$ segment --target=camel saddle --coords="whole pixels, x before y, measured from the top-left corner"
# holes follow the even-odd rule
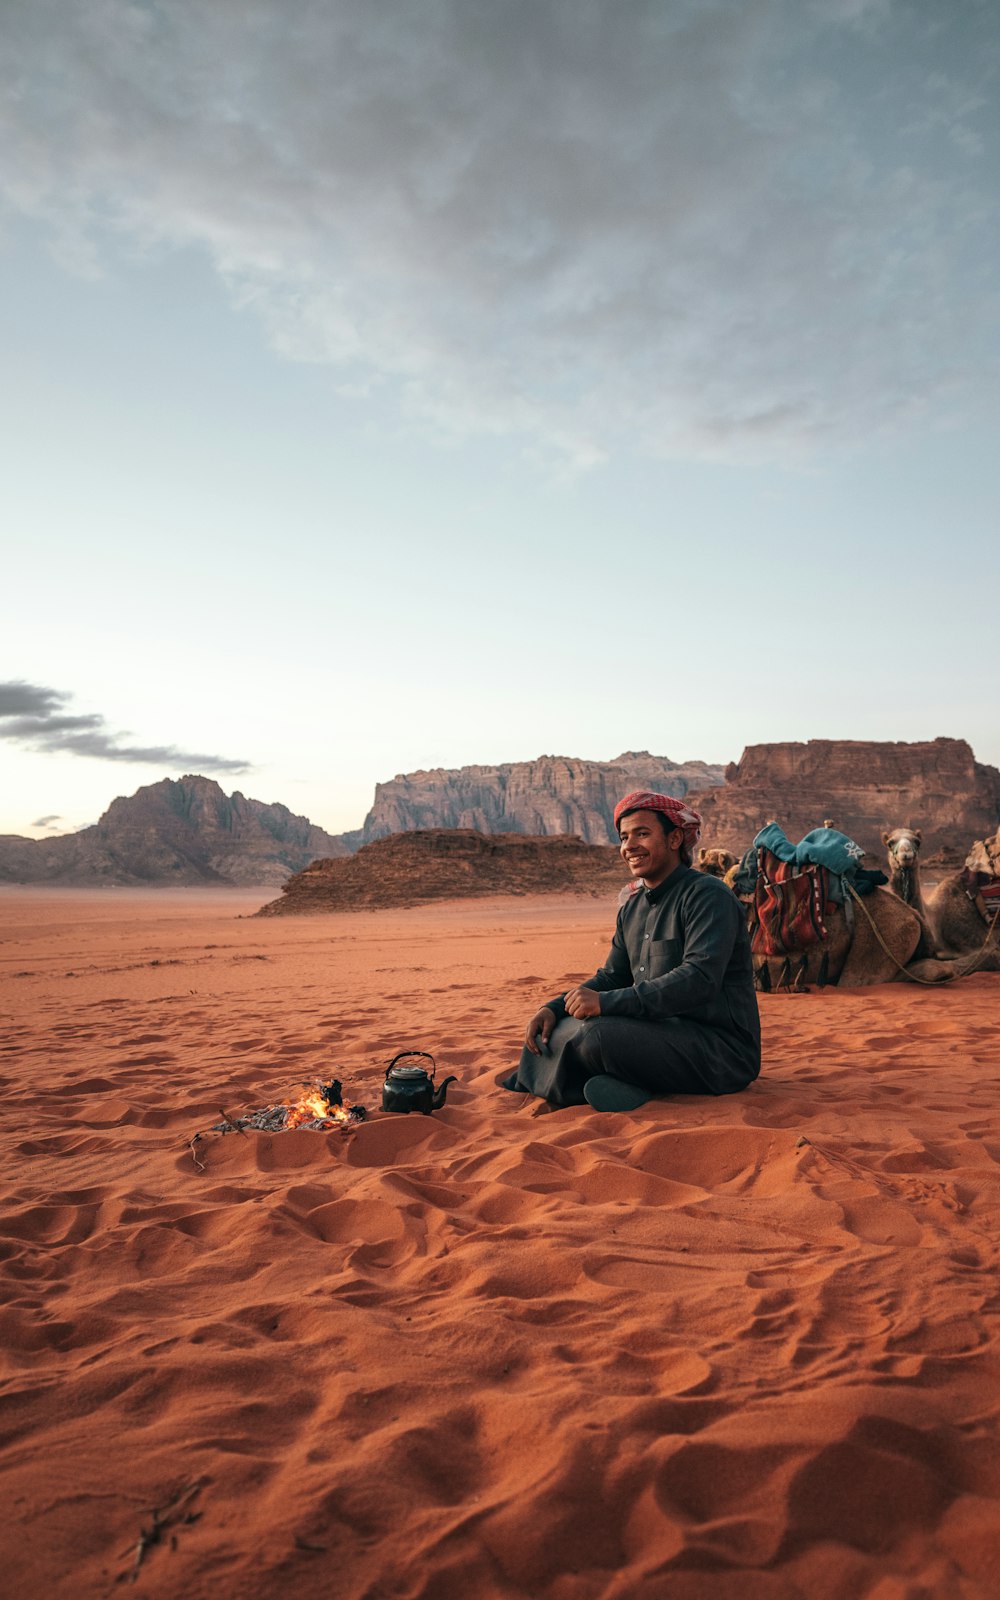
[[[962,875],[963,886],[967,895],[987,924],[992,926],[1000,915],[1000,878],[966,868]]]
[[[813,946],[826,942],[828,935],[824,915],[829,898],[829,873],[825,867],[812,863],[799,864],[782,860],[763,847],[757,850],[758,870],[750,918],[751,949],[754,957],[789,957],[807,952]]]

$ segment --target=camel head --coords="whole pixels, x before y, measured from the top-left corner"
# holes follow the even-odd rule
[[[724,849],[701,847],[698,854],[697,869],[703,873],[723,878],[729,870],[739,864],[739,858]]]
[[[966,869],[995,878],[1000,877],[1000,828],[992,838],[975,841],[965,863]]]
[[[903,869],[911,868],[915,865],[922,838],[921,831],[902,827],[882,833],[882,842],[886,845],[891,863]]]

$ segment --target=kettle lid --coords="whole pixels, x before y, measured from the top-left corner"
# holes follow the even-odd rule
[[[435,1066],[433,1055],[424,1051],[402,1051],[392,1058],[386,1070],[386,1080],[417,1082],[433,1077]],[[430,1062],[430,1073],[423,1066],[412,1064],[416,1056]],[[411,1064],[403,1065],[396,1064],[404,1061]]]

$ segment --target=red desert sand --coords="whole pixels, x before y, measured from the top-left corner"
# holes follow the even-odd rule
[[[580,1109],[551,1114],[494,1086],[536,1005],[600,964],[614,904],[562,897],[456,902],[406,912],[249,920],[268,892],[4,890],[0,895],[5,1176],[2,1210],[2,1569],[9,1594],[28,1597],[137,1594],[191,1600],[355,1600],[826,1600],[970,1600],[1000,1593],[998,1182],[1000,1175],[1000,976],[982,975],[937,990],[908,986],[763,998],[765,1074],[742,1096],[655,1101],[626,1117]],[[351,1132],[192,1136],[331,1074],[373,1114]],[[385,1063],[403,1048],[426,1049],[461,1080],[432,1117],[378,1111]]]

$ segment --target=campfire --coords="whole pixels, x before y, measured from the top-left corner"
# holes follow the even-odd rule
[[[304,1086],[294,1103],[281,1103],[267,1106],[234,1118],[220,1108],[221,1121],[210,1130],[218,1133],[257,1131],[273,1133],[301,1129],[316,1131],[329,1131],[338,1127],[343,1134],[365,1119],[367,1113],[363,1104],[344,1106],[340,1081],[334,1078],[328,1085],[318,1082],[310,1087]]]

